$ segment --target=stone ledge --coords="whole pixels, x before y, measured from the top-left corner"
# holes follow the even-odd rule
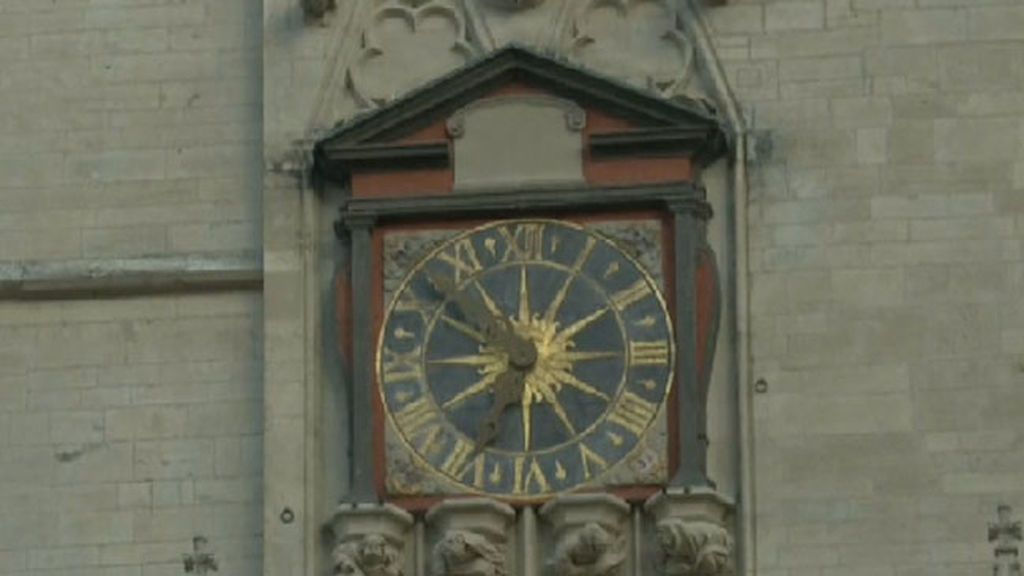
[[[161,256],[123,259],[91,259],[17,263],[0,263],[0,300],[30,300],[100,298],[148,294],[202,292],[237,290],[261,290],[263,283],[262,256],[248,252],[195,257],[191,256]]]

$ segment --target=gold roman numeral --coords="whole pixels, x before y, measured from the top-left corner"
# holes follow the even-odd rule
[[[473,453],[473,445],[457,437],[455,443],[447,457],[441,465],[441,470],[447,474],[457,479],[463,477],[470,462],[469,458]]]
[[[665,340],[647,342],[645,341],[630,341],[631,364],[635,365],[667,365],[669,360],[670,351],[668,342]]]
[[[415,438],[437,426],[438,420],[438,412],[426,397],[421,397],[405,406],[394,414],[396,422],[405,435],[410,438]]]
[[[441,464],[440,470],[461,482],[464,476],[472,471],[472,484],[479,489],[485,489],[485,483],[487,479],[485,454],[479,453],[474,456],[474,446],[460,438],[456,438],[454,445],[449,454]]]
[[[425,322],[429,320],[435,306],[434,302],[419,299],[413,292],[411,287],[407,286],[405,290],[399,296],[394,308],[395,312],[410,312],[418,314]]]
[[[636,436],[640,436],[654,417],[656,410],[656,405],[629,391],[624,391],[621,397],[609,415],[608,420],[626,429]]]
[[[483,269],[473,244],[470,238],[463,238],[452,243],[450,247],[437,254],[437,259],[450,265],[453,271],[453,277],[456,284],[460,284],[464,278],[475,275]]]
[[[598,454],[590,449],[584,444],[582,442],[578,445],[580,453],[585,480],[592,477],[591,464],[599,466],[601,470],[607,469],[608,465],[607,461]]]
[[[544,225],[540,223],[518,224],[511,231],[507,225],[497,229],[505,242],[506,249],[501,262],[542,260],[544,233]]]
[[[536,458],[531,458],[527,466],[525,457],[520,456],[515,458],[514,463],[514,472],[513,493],[519,495],[527,493],[542,493],[550,491],[550,485],[541,467]]]
[[[409,352],[397,352],[385,347],[383,351],[382,366],[383,380],[385,384],[392,384],[411,381],[419,381],[423,375],[422,366],[420,361],[421,347],[417,346]]]
[[[641,279],[630,286],[618,292],[611,296],[611,301],[614,307],[621,312],[631,305],[643,299],[652,294],[651,286],[645,280]]]

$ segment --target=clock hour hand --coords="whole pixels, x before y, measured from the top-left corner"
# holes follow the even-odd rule
[[[476,440],[475,452],[480,452],[497,436],[500,426],[501,417],[507,407],[521,400],[524,389],[526,373],[521,370],[510,368],[497,377],[493,385],[493,402],[487,417],[480,425]]]
[[[466,291],[459,291],[451,279],[426,270],[426,275],[430,283],[439,291],[454,302],[463,315],[480,330],[485,343],[505,351],[509,357],[509,363],[516,368],[524,369],[531,367],[536,360],[536,349],[533,343],[515,333],[509,320],[500,314],[494,314],[480,301],[471,297]]]

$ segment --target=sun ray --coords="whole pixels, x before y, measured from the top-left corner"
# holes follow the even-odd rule
[[[594,396],[606,401],[610,401],[608,395],[595,388],[589,384],[580,380],[570,373],[564,370],[560,370],[551,372],[551,377],[561,384],[569,386],[589,395]]]
[[[600,359],[617,358],[622,356],[622,353],[611,351],[578,351],[574,352],[567,352],[562,354],[561,357],[570,362]]]
[[[556,414],[563,424],[568,430],[571,436],[576,436],[575,428],[569,418],[567,413],[558,398],[556,393],[547,385],[542,383],[535,387],[541,394],[546,402],[551,405]]]
[[[491,353],[484,353],[475,355],[457,356],[448,358],[430,359],[427,363],[438,365],[484,366],[495,364],[501,365],[504,361],[498,355]]]
[[[544,321],[549,323],[553,322],[565,299],[578,271],[583,267],[590,255],[596,245],[596,239],[588,237],[584,247],[579,254],[564,282],[548,306],[543,317]]]
[[[492,372],[487,372],[480,380],[468,387],[458,394],[443,404],[442,408],[447,410],[456,406],[471,398],[489,391],[491,386],[502,372],[498,371]]]
[[[599,319],[608,312],[609,308],[602,308],[570,325],[556,335],[556,339],[560,341],[567,341],[591,324]]]
[[[519,293],[518,318],[519,321],[525,323],[530,321],[531,316],[526,268],[525,266],[521,266]]]
[[[443,314],[440,317],[441,320],[455,329],[480,343],[485,343],[485,338],[480,332],[468,324]]]
[[[532,431],[531,427],[532,423],[532,406],[533,402],[529,394],[524,394],[521,399],[522,411],[522,420],[524,440],[524,452],[530,450]]]
[[[473,284],[483,301],[489,312],[496,317],[505,318],[505,315],[483,287],[478,281],[474,281]]]

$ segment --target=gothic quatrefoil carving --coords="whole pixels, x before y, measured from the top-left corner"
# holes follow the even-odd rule
[[[636,85],[652,90],[665,97],[671,97],[683,93],[692,75],[694,63],[694,48],[683,32],[678,11],[668,0],[590,0],[583,3],[573,17],[567,49],[573,59],[590,68],[623,78]]]
[[[464,64],[476,54],[477,50],[469,41],[465,16],[454,0],[385,0],[378,3],[362,34],[359,55],[349,68],[347,82],[350,90],[360,107],[367,108],[377,107],[410,89],[436,78]]]

